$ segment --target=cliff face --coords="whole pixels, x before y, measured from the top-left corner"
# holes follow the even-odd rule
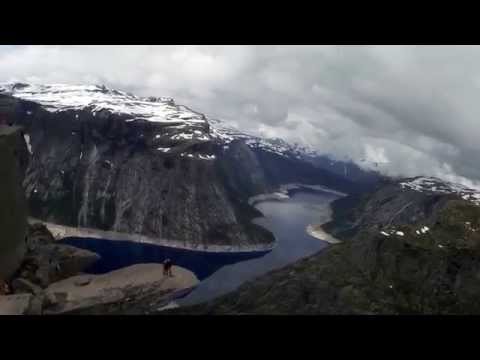
[[[94,115],[88,111],[54,114],[47,112],[36,104],[18,101],[15,122],[24,125],[31,139],[33,158],[27,172],[24,184],[33,217],[61,224],[132,233],[196,243],[207,241],[213,244],[238,244],[264,241],[262,235],[252,238],[247,238],[244,227],[249,225],[239,222],[236,208],[229,198],[214,161],[195,158],[203,153],[214,154],[217,149],[213,142],[177,141],[171,153],[164,153],[156,149],[167,145],[161,141],[165,131],[161,126],[145,122],[128,123],[115,114],[103,113]],[[186,152],[196,155],[181,156]]]
[[[32,159],[27,171],[24,184],[32,216],[51,223],[144,235],[154,238],[169,239],[197,245],[230,245],[272,244],[273,238],[270,233],[249,221],[260,214],[247,203],[247,197],[271,190],[284,180],[311,183],[327,179],[332,186],[348,187],[349,182],[315,168],[307,162],[293,159],[285,145],[264,143],[242,134],[233,134],[225,129],[213,128],[205,116],[164,98],[143,98],[97,86],[31,86],[23,84],[15,84],[0,90],[0,105],[9,110],[13,122],[23,126],[30,139]]]
[[[154,238],[169,239],[194,244],[236,245],[271,244],[273,239],[270,233],[250,223],[251,218],[260,214],[247,203],[247,197],[271,190],[285,180],[298,182],[321,183],[327,179],[333,186],[346,188],[352,184],[304,161],[293,159],[285,145],[272,144],[241,134],[234,134],[225,129],[212,126],[204,115],[197,113],[166,98],[139,98],[133,95],[97,86],[32,86],[24,84],[14,84],[0,89],[0,101],[10,108],[14,123],[22,125],[29,136],[33,155],[24,183],[32,216],[52,223],[145,235]]]
[[[381,187],[376,191],[350,204],[351,209],[342,213],[334,213],[334,221],[330,226],[343,236],[344,243],[332,245],[321,252],[284,268],[272,272],[240,287],[237,291],[209,303],[175,311],[183,313],[241,314],[245,313],[266,314],[480,314],[479,298],[480,292],[478,277],[480,270],[480,218],[479,193],[453,184],[446,184],[436,179],[414,179]],[[348,215],[349,219],[345,220],[342,215]]]
[[[0,227],[1,231],[0,242],[0,280],[9,278],[16,270],[19,266],[25,253],[25,239],[27,228],[27,204],[22,183],[27,165],[28,161],[28,151],[20,128],[0,125],[0,201],[1,205],[0,210]]]

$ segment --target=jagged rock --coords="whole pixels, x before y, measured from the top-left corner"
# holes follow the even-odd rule
[[[29,293],[37,295],[38,294],[42,293],[42,289],[28,280],[23,278],[15,278],[11,283],[12,291],[15,293]]]
[[[54,282],[75,275],[84,271],[101,257],[97,254],[87,250],[81,249],[65,244],[58,244],[49,243],[37,246],[34,250],[30,251],[24,261],[19,271],[19,276],[34,284],[45,287]]]
[[[28,228],[27,239],[27,245],[28,251],[34,251],[39,245],[43,245],[53,243],[55,240],[52,234],[44,224],[40,223],[36,223],[32,224],[29,224]]]

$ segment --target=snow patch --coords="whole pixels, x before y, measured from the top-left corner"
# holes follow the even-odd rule
[[[480,205],[480,191],[472,189],[460,184],[444,181],[440,179],[433,177],[418,177],[411,180],[399,183],[402,189],[408,189],[420,192],[430,193],[451,194],[455,194],[459,196],[463,199],[471,202],[476,205]]]
[[[426,226],[423,226],[420,230],[423,234],[427,233],[430,229]]]
[[[30,154],[33,155],[32,146],[31,147],[30,136],[28,134],[24,134],[24,139],[27,146],[27,148]]]

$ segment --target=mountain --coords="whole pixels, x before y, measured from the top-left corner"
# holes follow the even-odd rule
[[[337,200],[334,210],[333,221],[323,228],[344,241],[285,268],[276,270],[242,286],[234,292],[209,303],[172,311],[176,313],[246,314],[480,314],[480,285],[478,278],[480,271],[480,211],[479,200],[480,192],[463,186],[428,177],[419,177],[388,182],[367,194]]]
[[[16,83],[0,85],[0,107],[4,120],[23,127],[32,157],[26,173],[24,184],[32,216],[42,220],[68,226],[89,228],[141,235],[164,241],[180,241],[184,246],[207,247],[213,245],[246,248],[253,246],[262,249],[272,247],[273,237],[269,232],[251,223],[251,219],[260,214],[247,203],[250,196],[274,191],[279,185],[292,182],[325,185],[344,192],[353,193],[365,190],[365,185],[316,166],[302,157],[309,155],[305,150],[277,139],[265,139],[240,132],[218,120],[209,119],[204,115],[164,97],[142,97],[96,85],[36,85]]]

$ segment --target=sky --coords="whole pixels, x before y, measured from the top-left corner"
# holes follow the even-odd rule
[[[277,137],[307,145],[338,159],[351,159],[361,165],[370,166],[377,161],[379,169],[389,175],[400,176],[430,175],[479,188],[480,168],[476,162],[480,157],[480,47],[472,46],[253,46],[0,46],[0,82],[17,81],[39,83],[103,84],[109,87],[130,92],[140,96],[172,96],[177,103],[186,105],[209,116],[226,120],[242,130],[269,137]]]

